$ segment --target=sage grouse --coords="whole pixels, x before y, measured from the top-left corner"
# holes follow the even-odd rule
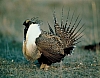
[[[54,31],[48,22],[49,31],[48,32],[41,29],[40,28],[40,24],[38,19],[34,18],[30,20],[29,19],[24,21],[23,25],[25,25],[24,34],[23,51],[23,53],[28,60],[32,60],[33,61],[38,60],[38,62],[39,62],[41,66],[40,65],[40,69],[43,69],[48,70],[48,67],[53,63],[60,62],[66,55],[70,55],[72,52],[76,44],[80,42],[81,41],[77,41],[82,37],[81,33],[83,32],[82,27],[83,29],[84,23],[80,28],[79,25],[81,21],[82,20],[78,20],[79,18],[79,14],[76,18],[72,26],[72,22],[74,14],[74,12],[71,17],[71,22],[68,22],[69,16],[69,10],[68,13],[67,18],[65,24],[63,22],[63,10],[62,13],[61,25],[60,26],[57,22],[55,11],[54,11],[53,15],[54,21]],[[81,31],[79,34],[80,29]]]

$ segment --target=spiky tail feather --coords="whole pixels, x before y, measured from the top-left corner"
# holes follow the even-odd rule
[[[55,35],[59,36],[61,39],[65,47],[64,50],[66,53],[67,54],[71,54],[72,51],[74,47],[74,45],[82,41],[78,41],[83,35],[80,34],[85,30],[82,30],[82,29],[84,25],[84,23],[80,28],[79,25],[80,23],[82,19],[81,18],[78,22],[79,16],[80,15],[77,16],[73,25],[71,26],[74,15],[74,12],[73,12],[70,23],[68,24],[69,15],[70,13],[70,8],[68,11],[67,20],[66,18],[66,22],[67,23],[63,24],[63,8],[62,11],[62,15],[61,22],[61,26],[59,26],[59,23],[58,25],[55,11],[55,9],[53,15],[54,23]],[[54,34],[54,32],[48,22],[50,32],[53,34]]]

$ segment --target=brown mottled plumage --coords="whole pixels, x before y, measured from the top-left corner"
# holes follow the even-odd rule
[[[78,28],[79,24],[81,21],[81,20],[78,21],[79,16],[76,19],[73,25],[74,26],[71,26],[72,18],[73,20],[74,12],[71,19],[71,21],[68,25],[69,10],[68,13],[67,19],[65,24],[63,24],[63,10],[62,8],[62,12],[61,27],[57,22],[55,14],[55,10],[53,15],[54,19],[54,27],[55,33],[48,22],[49,29],[50,31],[48,32],[41,30],[41,33],[37,35],[40,35],[36,37],[35,42],[35,48],[32,48],[37,50],[35,50],[30,54],[34,54],[33,55],[32,59],[34,57],[38,57],[38,60],[41,65],[40,68],[45,68],[43,69],[47,70],[49,66],[53,63],[60,62],[66,55],[71,54],[75,45],[75,44],[79,43],[76,41],[78,40],[83,36],[80,36],[83,31],[80,34],[79,32],[82,28],[85,25],[83,25],[79,28]],[[30,28],[32,25],[34,28],[34,24],[37,24],[37,22],[32,22],[35,20],[31,20],[28,22],[25,21],[24,23],[26,30],[24,30],[24,39],[26,39],[27,30],[29,32],[31,32],[27,29]],[[39,54],[39,58],[38,55],[35,55],[36,53]],[[78,22],[77,24],[76,25],[77,20]],[[25,48],[29,47],[27,46],[28,47],[23,47]],[[24,41],[27,42],[27,40]],[[76,31],[77,28],[78,30]],[[28,53],[27,51],[27,53],[26,56]],[[30,22],[32,23],[29,23]],[[34,29],[33,30],[34,32]]]

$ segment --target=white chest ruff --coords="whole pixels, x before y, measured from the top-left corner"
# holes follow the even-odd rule
[[[33,44],[35,47],[35,41],[38,36],[39,38],[39,36],[41,33],[40,28],[38,24],[31,24],[28,30],[26,35],[27,45],[30,44],[28,45]]]
[[[36,60],[40,55],[40,53],[37,49],[37,47],[35,43],[36,38],[39,37],[39,36],[41,33],[40,29],[38,25],[39,24],[31,24],[27,32],[26,37],[26,45],[24,42],[25,46],[25,50],[26,49],[24,53],[24,54],[27,58],[30,57],[31,59]],[[28,57],[27,57],[27,56],[28,56]]]

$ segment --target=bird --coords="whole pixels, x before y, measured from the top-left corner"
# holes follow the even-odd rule
[[[24,31],[23,49],[23,53],[25,57],[29,60],[33,61],[38,60],[38,61],[40,65],[40,69],[48,70],[50,66],[52,63],[61,62],[65,56],[71,55],[73,51],[76,46],[75,45],[79,43],[80,38],[82,38],[82,32],[85,30],[81,29],[84,27],[84,24],[79,27],[80,25],[81,20],[82,19],[78,20],[79,18],[79,14],[76,18],[73,25],[72,24],[73,17],[74,15],[74,11],[71,18],[71,22],[69,22],[69,18],[70,10],[68,11],[67,18],[65,24],[63,21],[63,8],[62,10],[61,23],[60,25],[57,21],[56,14],[55,10],[53,13],[54,27],[54,31],[53,29],[49,23],[47,22],[49,30],[50,31],[46,31],[40,28],[40,20],[39,20],[36,18],[35,17],[30,20],[30,19],[25,20],[23,24],[25,26]]]
[[[41,55],[40,51],[38,50],[36,44],[35,45],[35,40],[41,33],[40,27],[38,23],[37,23],[35,19],[35,22],[32,22],[32,19],[31,22],[28,18],[27,20],[24,20],[26,21],[22,24],[25,25],[24,31],[24,35],[23,46],[23,53],[26,58],[31,61],[34,61],[38,59]]]

